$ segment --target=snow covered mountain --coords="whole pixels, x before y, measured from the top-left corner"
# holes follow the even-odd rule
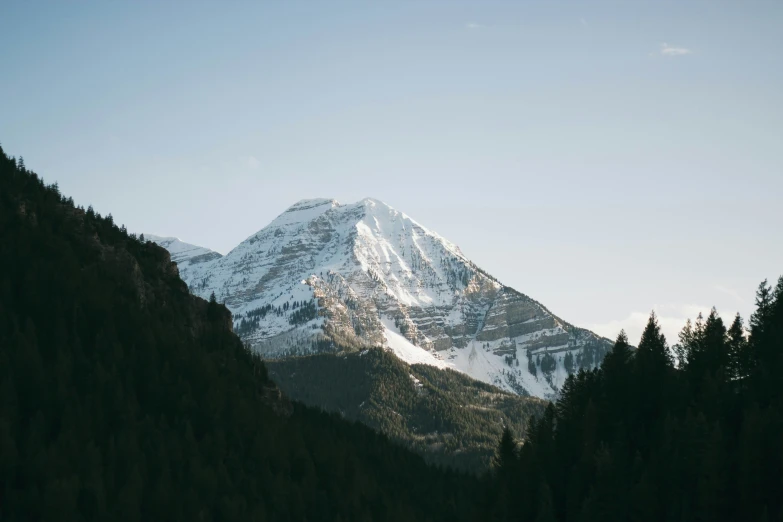
[[[180,276],[184,281],[188,281],[190,269],[195,266],[201,265],[222,257],[222,255],[207,248],[202,247],[186,243],[174,237],[162,237],[151,234],[144,234],[145,238],[156,243],[166,249],[171,254],[171,260],[177,264],[179,270]]]
[[[168,249],[180,268],[180,275],[194,293],[206,298],[212,293],[234,313],[235,331],[267,358],[334,350],[336,346],[352,349],[384,345],[408,363],[423,363],[461,371],[477,379],[517,393],[553,397],[569,373],[599,363],[610,346],[609,341],[559,319],[538,302],[502,284],[466,258],[457,246],[382,202],[368,198],[357,203],[342,205],[330,199],[301,200],[224,256],[168,238],[147,237]]]

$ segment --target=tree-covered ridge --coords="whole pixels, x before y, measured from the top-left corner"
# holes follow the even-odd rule
[[[765,281],[758,289],[755,311],[747,331],[738,315],[727,325],[715,310],[683,328],[678,344],[669,349],[653,314],[634,352],[622,332],[600,368],[569,377],[559,401],[529,427],[527,442],[518,449],[507,433],[498,449],[495,496],[492,504],[497,520],[576,521],[762,521],[783,520],[783,389],[780,385],[783,372],[783,276],[773,290]]]
[[[231,330],[231,317],[223,306],[191,296],[166,251],[118,227],[111,218],[77,206],[0,149],[0,464],[0,520],[345,520],[450,520],[471,518],[473,502],[466,491],[477,488],[475,480],[428,467],[423,460],[368,428],[288,402],[266,376],[264,364],[243,347]]]
[[[336,354],[325,354],[266,361],[270,376],[287,395],[306,404],[337,412],[349,419],[360,421],[413,448],[431,462],[473,471],[483,471],[488,468],[503,427],[507,426],[518,436],[523,436],[529,417],[542,413],[547,402],[536,398],[522,397],[496,388],[451,370],[444,370],[425,365],[408,365],[379,347],[358,352]]]
[[[653,316],[634,352],[621,334],[600,368],[570,377],[560,399],[527,428],[527,441],[519,447],[511,430],[505,430],[494,459],[496,471],[491,479],[480,480],[426,466],[424,460],[364,426],[287,401],[267,378],[265,365],[244,348],[230,330],[231,319],[224,307],[189,295],[167,253],[89,209],[82,209],[0,150],[0,520],[409,520],[652,521],[731,520],[770,521],[783,519],[783,388],[783,278],[773,287],[761,285],[747,331],[739,317],[727,325],[716,312],[685,327],[678,344],[669,348]],[[394,370],[380,388],[364,383],[382,405],[405,379],[419,389],[411,374],[435,397],[449,375],[415,365],[406,376]],[[446,415],[446,423],[452,403],[445,396],[431,407]],[[404,393],[399,405],[421,411]]]

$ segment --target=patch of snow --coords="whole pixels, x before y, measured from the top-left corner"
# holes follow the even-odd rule
[[[415,345],[403,336],[395,326],[393,321],[387,318],[382,318],[387,345],[397,357],[409,364],[424,364],[444,368],[450,367],[447,363],[437,357],[431,352]]]

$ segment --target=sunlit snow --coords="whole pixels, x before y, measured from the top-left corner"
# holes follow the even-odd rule
[[[456,370],[506,389],[551,397],[567,377],[562,361],[566,353],[578,354],[579,346],[545,344],[556,361],[556,370],[546,377],[529,373],[526,346],[538,346],[541,339],[566,334],[561,323],[556,320],[549,326],[512,335],[501,334],[496,341],[477,342],[478,333],[491,334],[506,324],[488,322],[494,315],[492,294],[505,291],[502,285],[472,264],[454,244],[433,233],[403,213],[375,199],[366,198],[354,204],[341,204],[332,199],[311,199],[298,202],[224,256],[173,238],[148,237],[169,250],[191,292],[207,299],[212,293],[233,312],[236,329],[245,321],[250,326],[241,332],[242,338],[266,356],[280,356],[308,349],[329,324],[348,335],[362,335],[359,345],[385,345],[402,360]],[[317,303],[319,316],[303,324],[294,322],[295,311],[307,303]],[[416,345],[398,331],[394,317],[416,326]],[[452,348],[436,351],[422,346],[435,346],[442,341]],[[552,317],[547,310],[536,304],[540,317]],[[533,355],[538,358],[544,354],[543,348],[534,348]],[[426,329],[434,320],[440,329]],[[470,323],[471,332],[463,330]]]

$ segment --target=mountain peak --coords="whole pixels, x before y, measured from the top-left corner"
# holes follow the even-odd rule
[[[181,277],[186,282],[192,279],[192,275],[199,272],[204,266],[210,266],[212,262],[222,257],[222,254],[203,247],[184,242],[175,237],[163,237],[152,234],[144,234],[145,239],[153,242],[164,248],[170,253],[172,261],[176,263]]]
[[[303,199],[291,206],[276,218],[269,226],[287,226],[301,224],[315,219],[324,213],[332,209],[340,206],[339,202],[335,199],[319,198],[313,199]]]
[[[146,240],[152,241],[157,244],[168,250],[171,255],[172,261],[179,263],[185,260],[196,257],[209,255],[213,258],[222,256],[218,253],[207,248],[185,242],[176,237],[165,237],[147,233],[143,234]]]
[[[370,197],[365,197],[358,203],[367,206],[380,206],[389,208],[393,208],[384,202],[378,199]]]
[[[313,198],[311,199],[303,199],[295,203],[288,208],[285,212],[299,211],[322,206],[326,205],[335,206],[341,206],[337,200],[330,198]]]
[[[237,334],[267,358],[341,347],[351,349],[385,345],[405,361],[452,368],[483,381],[517,393],[551,397],[563,383],[568,374],[596,364],[609,346],[593,333],[570,326],[534,300],[502,285],[465,257],[456,246],[380,200],[370,197],[343,206],[333,199],[308,199],[299,201],[223,257],[197,264],[179,272],[194,293],[207,298],[212,292],[233,312]]]

